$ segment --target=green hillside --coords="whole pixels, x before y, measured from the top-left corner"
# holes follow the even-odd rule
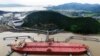
[[[57,12],[51,11],[38,11],[34,12],[30,14],[26,17],[24,21],[26,22],[21,26],[23,27],[27,27],[36,28],[44,30],[52,30],[57,28],[58,29],[64,29],[65,31],[69,31],[77,33],[89,34],[90,32],[90,34],[93,33],[98,33],[100,30],[100,23],[94,19],[90,17],[80,17],[74,18],[68,17]]]

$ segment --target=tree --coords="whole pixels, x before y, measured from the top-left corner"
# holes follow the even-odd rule
[[[40,29],[45,30],[52,30],[57,28],[58,29],[64,29],[64,30],[73,32],[78,33],[88,34],[91,33],[96,33],[100,32],[100,23],[96,20],[90,17],[83,17],[71,18],[61,14],[57,12],[51,11],[37,11],[35,12],[34,12],[30,14],[25,18],[24,23],[22,26],[23,27],[31,27]]]

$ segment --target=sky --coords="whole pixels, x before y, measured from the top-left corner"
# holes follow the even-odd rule
[[[0,0],[0,4],[16,4],[29,5],[33,6],[36,5],[46,6],[51,5],[58,5],[66,3],[70,3],[74,2],[81,3],[85,3],[94,4],[98,4],[96,3],[100,4],[100,0]]]
[[[67,3],[71,3],[74,2],[79,3],[83,3],[96,4],[100,4],[100,0],[0,0],[0,4],[7,4],[5,5],[12,4],[17,4],[29,6],[31,7],[0,7],[0,10],[7,11],[27,11],[40,10],[45,10],[47,9],[43,7],[51,6],[55,6]],[[27,10],[27,8],[28,8],[28,9]]]

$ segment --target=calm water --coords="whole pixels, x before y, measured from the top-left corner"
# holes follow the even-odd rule
[[[45,39],[46,36],[42,34],[39,34],[39,35],[35,33],[18,33],[6,32],[2,32],[4,33],[0,33],[0,56],[5,56],[8,52],[9,50],[10,52],[10,47],[5,46],[9,43],[13,42],[13,40],[9,40],[3,41],[4,36],[5,37],[12,36],[24,36],[22,35],[26,36],[24,35],[28,36],[27,35],[31,36],[35,38],[35,40],[42,41],[40,40],[45,41],[46,37]],[[83,43],[89,46],[94,56],[100,56],[100,49],[99,51],[100,47],[100,43],[96,42],[89,41],[77,40],[72,40],[69,42],[73,42],[80,43],[78,42]],[[55,37],[55,40],[58,41],[64,41],[66,37],[67,38],[75,34],[69,33],[58,33],[60,34],[56,34],[49,37],[52,37],[50,38]],[[14,53],[13,52],[12,56],[22,56],[22,54]],[[29,56],[51,56],[51,55],[28,55]],[[92,37],[99,38],[100,40],[100,36],[89,36]],[[30,41],[28,38],[26,41]],[[63,56],[61,55],[57,55],[58,56]],[[52,55],[53,56],[57,56],[56,55]]]
[[[40,10],[46,10],[46,8],[42,7],[0,7],[0,10],[7,11],[17,11],[21,12],[23,11],[27,11]]]

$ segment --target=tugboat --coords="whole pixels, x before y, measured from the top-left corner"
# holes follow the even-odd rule
[[[5,56],[11,56],[12,53],[15,52],[22,54],[24,55],[22,56],[27,56],[29,54],[44,55],[67,55],[71,56],[85,54],[88,56],[92,56],[90,52],[89,51],[88,45],[87,47],[85,44],[77,43],[66,43],[66,41],[64,42],[55,41],[52,37],[52,39],[49,38],[49,33],[47,33],[47,37],[46,41],[36,41],[32,38],[29,36],[20,36],[14,37],[17,39],[22,37],[26,37],[31,39],[32,40],[34,41],[32,42],[25,42],[25,38],[24,40],[19,42],[20,43],[14,44],[10,44],[11,50],[13,52],[8,52],[10,53]],[[13,37],[8,37],[3,39],[6,40],[8,38],[15,38]]]

